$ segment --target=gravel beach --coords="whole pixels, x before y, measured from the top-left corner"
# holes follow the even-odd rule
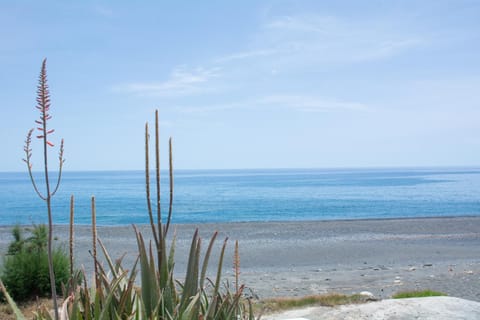
[[[198,227],[205,247],[214,231],[218,229],[219,233],[210,264],[213,277],[219,252],[224,238],[229,237],[223,273],[229,280],[233,278],[233,251],[235,239],[239,241],[241,262],[241,280],[255,295],[261,298],[280,296],[299,296],[335,292],[348,294],[369,291],[379,298],[388,298],[395,292],[418,289],[430,289],[444,292],[451,296],[480,301],[480,217],[443,218],[290,222],[238,223],[185,225],[173,225],[171,235],[175,229],[177,235],[176,254],[176,277],[181,280],[184,276],[187,254],[194,231]],[[98,235],[107,248],[112,258],[118,258],[125,254],[124,266],[132,266],[137,253],[137,246],[132,226],[116,226],[112,227],[98,227]],[[92,239],[90,226],[75,226],[75,259],[78,266],[82,265],[90,276],[94,267],[89,253]],[[0,227],[0,249],[3,254],[11,240],[11,227]],[[68,246],[68,226],[55,226],[58,245]],[[151,230],[149,226],[138,226],[146,238],[150,239]]]

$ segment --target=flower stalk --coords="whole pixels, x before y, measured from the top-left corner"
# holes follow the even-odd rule
[[[39,119],[35,121],[39,134],[35,137],[41,140],[43,147],[43,168],[45,180],[45,194],[41,193],[32,174],[32,147],[31,149],[32,136],[34,129],[29,129],[24,147],[25,157],[23,160],[27,165],[28,173],[34,189],[40,199],[46,202],[48,218],[48,239],[47,246],[50,282],[55,318],[57,320],[59,319],[57,300],[55,276],[53,266],[52,242],[53,238],[53,223],[51,203],[52,199],[59,187],[61,179],[64,160],[64,143],[62,138],[58,157],[59,161],[59,170],[55,187],[51,190],[48,162],[48,149],[55,146],[48,137],[54,133],[54,129],[48,129],[48,121],[52,118],[49,112],[51,104],[49,87],[47,82],[46,59],[44,59],[42,63],[37,89],[36,108],[40,113]]]

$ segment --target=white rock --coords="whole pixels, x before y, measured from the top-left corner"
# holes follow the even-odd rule
[[[367,291],[363,291],[359,293],[359,295],[364,296],[370,299],[375,299],[375,297],[371,292]]]
[[[265,316],[261,319],[270,320],[291,320],[295,319],[310,320],[407,320],[415,319],[430,320],[449,320],[472,319],[480,319],[480,302],[476,302],[452,297],[425,297],[427,298],[394,299],[355,305],[348,305],[336,307],[311,307],[287,311],[283,313]]]

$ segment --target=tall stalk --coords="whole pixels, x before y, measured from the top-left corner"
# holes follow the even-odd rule
[[[158,110],[155,111],[155,152],[156,196],[156,204],[157,222],[154,221],[153,210],[151,202],[150,174],[149,145],[150,136],[147,122],[145,126],[145,167],[146,189],[146,193],[147,207],[149,215],[150,223],[157,251],[158,271],[161,275],[161,268],[163,260],[166,259],[166,239],[172,216],[173,198],[173,170],[172,147],[172,141],[170,137],[169,142],[169,209],[165,227],[162,223],[161,207],[160,176],[160,158],[159,135],[159,130]]]
[[[237,239],[235,243],[234,256],[234,266],[235,284],[236,294],[240,293],[239,292],[239,283],[240,267],[240,263],[239,246],[238,241]]]
[[[47,248],[51,291],[55,316],[55,320],[59,319],[55,281],[52,250],[53,230],[53,223],[51,203],[53,197],[59,188],[64,160],[63,157],[63,140],[62,138],[59,153],[59,171],[56,184],[52,192],[50,184],[48,162],[48,148],[55,146],[52,142],[48,140],[48,136],[54,132],[54,129],[48,129],[48,122],[51,118],[49,113],[50,105],[50,95],[47,81],[46,64],[46,59],[44,59],[42,65],[37,88],[36,108],[40,111],[40,119],[34,121],[38,125],[37,130],[41,132],[36,137],[42,141],[43,147],[43,152],[45,184],[45,194],[40,193],[32,173],[32,164],[31,160],[32,154],[31,144],[32,134],[34,129],[29,130],[25,143],[24,151],[26,156],[23,160],[27,165],[29,175],[35,191],[40,198],[46,202],[48,218],[48,239]]]
[[[92,244],[94,264],[95,284],[96,290],[100,290],[100,284],[98,267],[97,252],[97,237],[96,216],[96,211],[95,198],[93,195],[91,198],[91,204],[92,226]]]
[[[74,290],[74,236],[74,197],[75,196],[71,195],[70,204],[70,210],[69,231],[69,252],[70,274],[70,288],[71,292],[68,292],[68,294],[72,293]]]
[[[172,147],[172,139],[170,136],[169,141],[169,208],[167,222],[166,229],[165,233],[168,233],[168,231],[170,224],[172,215],[173,203],[174,180],[173,177],[173,159],[172,152],[173,154]]]
[[[160,161],[159,138],[159,128],[158,113],[158,109],[155,112],[155,148],[156,170],[156,184],[157,206],[157,224],[158,238],[161,239],[162,231],[161,203],[160,194]]]
[[[155,225],[153,217],[152,207],[151,203],[150,182],[150,176],[149,153],[149,138],[150,140],[148,124],[147,122],[145,125],[145,172],[146,190],[147,208],[148,212],[153,235],[156,247],[158,247],[159,244]]]

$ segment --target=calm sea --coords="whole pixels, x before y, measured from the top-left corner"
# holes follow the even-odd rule
[[[418,169],[304,169],[260,170],[227,170],[175,171],[174,211],[173,223],[233,222],[242,221],[282,221],[383,218],[480,215],[480,168]],[[97,220],[99,225],[115,225],[149,223],[146,209],[144,175],[142,171],[106,172],[65,172],[60,188],[53,201],[54,223],[67,225],[69,217],[69,199],[71,194],[75,195],[75,223],[80,224],[90,224],[90,197],[95,194],[97,205]],[[0,173],[0,225],[25,224],[46,222],[45,203],[36,196],[27,174],[23,173]],[[164,174],[162,184],[162,204],[164,217],[168,209],[168,175]]]

